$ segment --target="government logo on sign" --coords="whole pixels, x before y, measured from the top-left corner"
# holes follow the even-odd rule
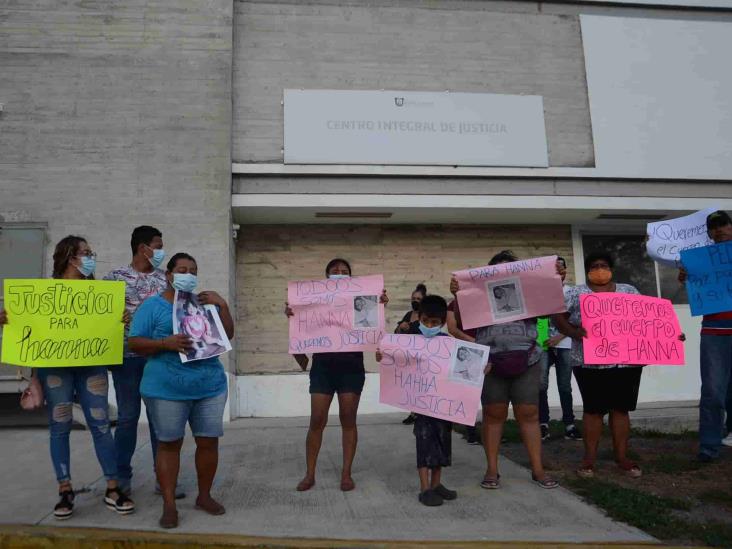
[[[396,107],[402,107],[404,104],[404,98],[402,97],[395,97],[394,99]]]

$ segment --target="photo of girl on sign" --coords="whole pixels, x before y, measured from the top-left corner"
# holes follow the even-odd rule
[[[196,294],[176,291],[174,313],[174,334],[184,334],[190,337],[193,343],[192,348],[186,353],[180,353],[182,363],[218,356],[232,349],[229,340],[223,335],[224,331],[216,308],[211,305],[204,306],[199,303]]]

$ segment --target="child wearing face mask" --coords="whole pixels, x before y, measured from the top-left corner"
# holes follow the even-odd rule
[[[457,498],[457,492],[446,488],[441,482],[442,467],[451,466],[451,452],[452,422],[416,413],[413,430],[416,441],[416,449],[417,465],[420,483],[419,502],[426,506],[440,506],[446,500],[453,500]],[[419,335],[429,338],[449,335],[441,332],[447,318],[447,302],[439,295],[427,295],[421,301],[419,311],[419,322],[411,325],[408,333]],[[375,358],[380,363],[382,356],[378,351]]]

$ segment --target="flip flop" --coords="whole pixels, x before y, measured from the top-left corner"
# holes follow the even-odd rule
[[[481,488],[488,489],[496,489],[500,488],[500,473],[494,477],[485,476],[483,480],[482,480],[480,484]]]
[[[532,474],[532,478],[533,482],[539,486],[544,489],[553,489],[559,487],[559,483],[555,480],[554,480],[547,476],[542,480],[537,479],[537,477]]]

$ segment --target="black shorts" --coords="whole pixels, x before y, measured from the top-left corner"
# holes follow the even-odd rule
[[[413,431],[416,441],[417,467],[421,468],[425,467],[430,468],[446,467],[451,465],[451,448],[452,422],[419,414],[416,415]]]
[[[574,367],[573,371],[583,400],[583,409],[585,413],[605,415],[610,411],[630,412],[636,409],[643,367],[606,368]]]
[[[363,389],[365,381],[365,372],[363,358],[363,353],[357,352],[349,353],[324,353],[314,354],[312,366],[310,373],[310,394],[321,394],[332,395],[336,393],[354,393],[360,395]]]

